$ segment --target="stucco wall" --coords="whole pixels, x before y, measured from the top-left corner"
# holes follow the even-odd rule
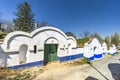
[[[47,26],[45,27],[44,27],[37,29],[30,33],[28,33],[20,31],[16,31],[9,34],[8,34],[3,42],[3,43],[0,48],[2,52],[0,54],[4,55],[5,57],[6,62],[6,66],[14,66],[18,65],[25,66],[23,65],[25,64],[32,65],[32,63],[37,64],[41,64],[39,63],[43,64],[44,58],[44,44],[58,44],[57,54],[58,60],[62,61],[66,60],[78,58],[80,57],[82,52],[83,52],[83,49],[81,48],[76,48],[76,41],[73,37],[69,37],[65,35],[62,31],[56,28]],[[25,53],[27,55],[19,55],[21,54],[20,50],[21,51],[20,47],[23,45],[26,45],[28,48],[27,53]],[[20,56],[23,57],[25,56],[26,57],[26,61],[25,62],[27,63],[20,64]],[[34,46],[36,46],[36,54],[34,51]],[[24,53],[26,51],[23,50],[22,52]],[[25,65],[26,66],[28,65]]]

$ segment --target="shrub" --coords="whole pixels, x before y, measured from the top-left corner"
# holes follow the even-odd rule
[[[0,31],[0,39],[4,39],[5,37],[8,33]]]

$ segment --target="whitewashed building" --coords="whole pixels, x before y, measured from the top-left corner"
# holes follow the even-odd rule
[[[107,44],[105,42],[103,43],[102,44],[102,48],[103,54],[107,54],[107,50],[108,52],[107,48]]]
[[[113,43],[112,45],[108,51],[108,52],[106,53],[115,55],[117,52],[116,47]]]
[[[28,33],[20,31],[16,31],[8,34],[5,38],[3,42],[0,46],[0,66],[7,67],[11,67],[9,68],[15,69],[32,66],[43,65],[47,64],[48,62],[55,61],[60,61],[60,62],[74,59],[79,58],[83,56],[83,49],[81,48],[77,48],[76,40],[72,37],[69,37],[65,35],[62,31],[56,28],[48,26],[44,27],[37,29],[30,33]]]
[[[102,44],[100,42],[97,38],[93,38],[92,40],[86,43],[85,42],[84,49],[84,53],[83,51],[84,54],[82,55],[92,61],[94,60],[98,60],[102,58],[103,54],[103,53],[107,53],[107,46],[105,42]]]

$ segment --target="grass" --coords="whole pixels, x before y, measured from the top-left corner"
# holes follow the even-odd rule
[[[39,68],[37,71],[33,71],[35,70],[31,71],[32,70],[23,71],[26,69],[14,70],[4,67],[0,67],[0,80],[32,80],[39,74],[40,74],[44,72],[44,69]]]
[[[37,72],[42,73],[45,71],[43,69],[38,69],[40,70]]]
[[[19,71],[20,70],[12,70],[8,68],[4,67],[0,67],[0,80],[6,80],[8,76],[16,75]]]
[[[16,75],[16,76],[12,78],[8,78],[7,80],[24,80],[28,79],[29,80],[31,76],[30,73],[23,72],[25,73],[20,73]]]
[[[66,65],[71,66],[76,66],[86,64],[89,62],[91,62],[86,58],[82,58],[84,59],[78,59],[74,61],[67,63],[66,64]]]
[[[29,70],[22,72],[22,71],[15,75],[11,77],[10,77],[7,79],[5,80],[32,80],[39,74],[43,73],[44,71],[45,70],[40,68],[38,71],[33,71]]]

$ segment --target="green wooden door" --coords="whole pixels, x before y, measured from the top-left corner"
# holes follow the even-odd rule
[[[44,47],[44,60],[46,65],[48,62],[55,61],[57,60],[57,51],[58,45],[56,44],[45,44]]]

